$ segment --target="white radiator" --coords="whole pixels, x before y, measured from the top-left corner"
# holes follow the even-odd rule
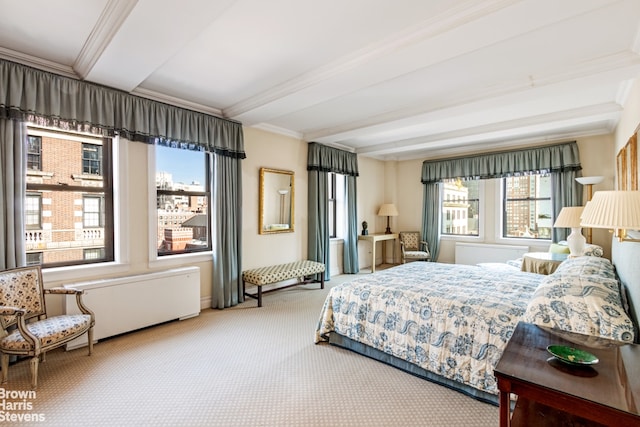
[[[200,315],[200,267],[187,267],[126,277],[112,278],[65,285],[65,287],[84,290],[83,303],[95,313],[94,342],[101,339],[153,325],[176,319],[184,319]],[[74,296],[66,296],[66,313],[79,313]],[[68,343],[67,350],[87,345],[87,337],[84,335]]]
[[[513,260],[522,257],[525,253],[529,252],[529,246],[523,246],[473,243],[464,243],[456,242],[455,249],[455,264],[461,264],[474,265],[480,263],[503,263],[509,260]]]

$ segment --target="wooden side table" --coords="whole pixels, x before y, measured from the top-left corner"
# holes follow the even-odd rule
[[[521,269],[522,271],[548,275],[554,272],[560,264],[568,258],[568,254],[564,254],[545,252],[531,252],[523,255],[523,260]]]
[[[633,344],[623,345],[613,341],[572,333],[557,331],[521,322],[517,326],[494,372],[498,382],[500,407],[500,427],[517,426],[603,425],[620,427],[640,425],[640,346]],[[572,366],[559,361],[546,351],[547,346],[553,344],[567,345],[588,351],[599,358],[599,364],[586,367]],[[511,415],[510,393],[519,396]]]
[[[378,233],[373,234],[361,235],[357,236],[359,240],[365,240],[371,242],[372,248],[372,263],[371,268],[373,273],[375,272],[376,260],[376,243],[380,241],[385,242],[385,246],[383,246],[383,263],[386,262],[386,241],[393,240],[393,262],[395,263],[396,256],[395,251],[396,241],[399,236],[397,233],[388,234]]]

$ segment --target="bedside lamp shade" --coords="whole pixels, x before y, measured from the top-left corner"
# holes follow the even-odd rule
[[[382,204],[378,212],[378,216],[386,216],[387,218],[387,227],[385,233],[386,234],[392,234],[389,223],[390,216],[398,216],[398,211],[394,204]]]
[[[581,216],[584,209],[581,205],[574,207],[563,207],[554,224],[554,228],[571,228],[572,230],[571,234],[566,238],[570,249],[570,254],[572,257],[581,256],[584,251],[586,239],[581,232]]]
[[[626,230],[640,230],[640,191],[599,191],[593,194],[593,198],[584,209],[581,225],[585,227],[601,228],[612,229],[616,230],[616,236],[621,241],[639,241],[636,239],[626,239]]]

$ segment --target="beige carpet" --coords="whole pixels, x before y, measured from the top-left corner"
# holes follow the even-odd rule
[[[328,289],[342,281],[340,276],[332,279],[322,291],[317,284],[292,288],[265,295],[262,309],[251,299],[236,307],[224,310],[205,310],[196,318],[164,324],[97,343],[93,356],[87,358],[85,349],[50,352],[40,370],[37,394],[26,398],[5,398],[5,402],[27,402],[30,410],[7,410],[3,413],[40,415],[45,421],[14,425],[61,426],[307,426],[498,426],[498,409],[355,353],[324,344],[313,344],[314,333],[320,310]],[[4,393],[29,389],[28,362],[22,361],[11,366]],[[4,420],[0,425],[13,425]]]

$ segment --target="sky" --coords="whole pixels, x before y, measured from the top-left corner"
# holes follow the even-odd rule
[[[183,149],[172,148],[156,145],[156,171],[171,172],[174,183],[181,182],[187,184],[191,184],[194,180],[201,184],[205,182],[204,152],[200,152]]]

